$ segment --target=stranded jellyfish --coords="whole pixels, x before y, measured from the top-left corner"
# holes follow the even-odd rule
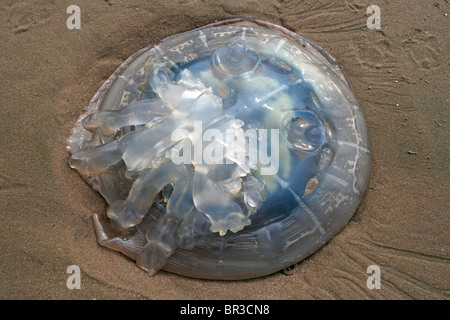
[[[152,275],[160,269],[192,277],[214,279],[246,279],[273,273],[300,261],[320,248],[342,229],[356,210],[367,184],[370,158],[367,130],[363,116],[344,76],[334,59],[321,48],[289,30],[267,22],[249,19],[234,19],[215,23],[167,38],[155,46],[144,48],[127,59],[100,88],[78,120],[68,141],[69,163],[106,201],[108,207],[104,215],[94,213],[93,221],[98,240],[101,245],[121,252],[136,261],[138,265]]]

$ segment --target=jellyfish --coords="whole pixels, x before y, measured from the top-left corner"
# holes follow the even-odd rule
[[[69,163],[90,185],[104,197],[108,207],[105,214],[93,214],[93,221],[99,244],[129,256],[151,275],[163,270],[191,277],[213,279],[247,279],[273,273],[300,261],[320,248],[341,230],[353,215],[363,195],[367,183],[370,160],[367,131],[363,115],[345,77],[334,59],[317,45],[282,27],[259,20],[238,18],[219,22],[164,39],[157,45],[144,48],[127,59],[101,87],[77,122],[68,141]]]

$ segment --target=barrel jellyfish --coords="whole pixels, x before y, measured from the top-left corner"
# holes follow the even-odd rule
[[[159,269],[191,277],[210,279],[247,279],[270,274],[295,264],[319,249],[343,228],[357,209],[367,184],[370,161],[367,129],[363,115],[345,77],[334,59],[320,47],[293,32],[271,23],[246,18],[222,21],[164,39],[159,44],[142,49],[126,60],[99,89],[77,121],[68,140],[69,165],[78,171],[82,178],[104,197],[107,204],[107,212],[93,214],[93,223],[99,244],[122,253],[136,261],[137,265],[153,276]]]

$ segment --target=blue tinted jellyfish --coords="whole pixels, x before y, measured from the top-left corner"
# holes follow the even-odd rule
[[[105,215],[93,214],[93,220],[99,244],[129,256],[151,275],[161,269],[191,277],[213,279],[246,279],[270,274],[300,261],[320,248],[342,229],[352,216],[360,202],[367,183],[370,160],[367,131],[364,118],[344,76],[334,59],[317,45],[286,29],[264,21],[248,19],[233,19],[212,24],[165,39],[155,46],[144,48],[128,58],[101,87],[77,122],[68,141],[69,163],[107,202],[108,207]]]

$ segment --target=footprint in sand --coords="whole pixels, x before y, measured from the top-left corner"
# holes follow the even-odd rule
[[[406,40],[404,41],[404,45],[410,47],[410,57],[419,68],[426,69],[432,69],[437,68],[442,64],[441,57],[441,49],[438,45],[438,41],[437,37],[425,31],[419,29],[415,29],[413,35],[408,35]]]

